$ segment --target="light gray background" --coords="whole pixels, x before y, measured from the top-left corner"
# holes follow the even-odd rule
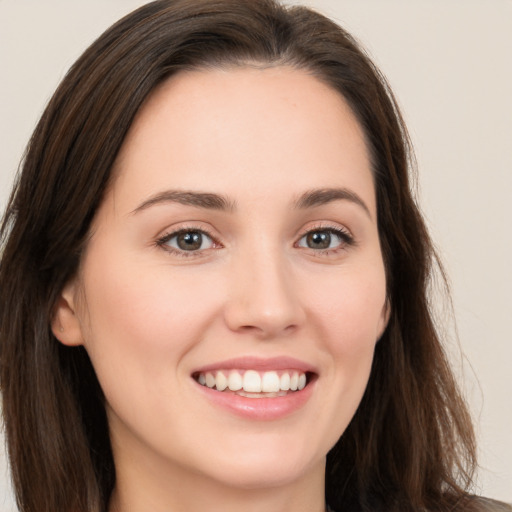
[[[512,242],[512,218],[510,200],[512,190],[512,0],[310,0],[309,4],[336,19],[361,40],[389,79],[402,107],[416,148],[420,171],[419,198],[451,279],[460,343],[466,358],[461,358],[451,327],[449,347],[475,417],[480,447],[481,467],[477,491],[489,496],[512,502],[512,390],[510,371],[512,359]],[[45,104],[66,70],[91,41],[119,17],[143,3],[139,0],[0,0],[0,208],[5,205],[9,188],[24,147]],[[0,448],[0,512],[13,512],[14,508],[8,485],[5,457]]]

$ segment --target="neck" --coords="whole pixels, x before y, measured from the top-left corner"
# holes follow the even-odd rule
[[[229,484],[226,478],[213,479],[207,476],[189,472],[184,468],[163,468],[146,471],[141,467],[124,467],[117,471],[116,486],[110,503],[109,512],[139,512],[146,509],[155,512],[179,511],[184,512],[198,512],[206,510],[210,512],[261,512],[291,512],[325,512],[324,491],[324,461],[317,467],[291,482],[262,485],[254,485],[247,487]]]

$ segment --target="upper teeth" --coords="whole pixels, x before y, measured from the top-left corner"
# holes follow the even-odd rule
[[[244,371],[238,370],[219,370],[219,371],[199,373],[197,380],[201,384],[210,388],[215,388],[220,391],[227,389],[234,391],[242,390],[253,393],[270,393],[282,391],[290,391],[302,390],[306,384],[306,373],[298,371],[285,371],[281,372],[271,371],[261,373],[254,370],[248,370]]]

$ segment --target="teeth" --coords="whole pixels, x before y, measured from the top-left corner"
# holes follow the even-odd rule
[[[231,371],[229,375],[228,382],[228,386],[231,391],[237,391],[241,389],[243,385],[242,381],[242,377],[239,373],[235,371]]]
[[[266,392],[277,392],[281,389],[280,386],[280,378],[276,372],[265,372],[262,378],[261,391]]]
[[[216,377],[216,386],[217,390],[222,391],[228,387],[228,379],[224,373],[220,371],[218,371]]]
[[[248,392],[261,393],[261,378],[258,372],[251,370],[249,370],[244,373],[243,380],[243,387],[244,391]]]
[[[197,380],[201,385],[221,391],[228,389],[234,392],[240,392],[239,394],[245,396],[252,396],[255,394],[274,394],[270,396],[285,396],[287,391],[295,391],[304,389],[307,383],[307,378],[305,373],[296,371],[276,371],[260,372],[253,370],[232,370],[230,371],[221,371],[201,373],[197,375]]]
[[[280,380],[280,389],[282,390],[286,390],[286,391],[290,389],[290,374],[288,373],[283,373]]]
[[[299,373],[295,372],[291,375],[290,382],[290,388],[292,391],[296,391],[298,388],[298,374]]]
[[[216,380],[213,374],[211,373],[207,373],[206,376],[206,385],[207,387],[212,388],[215,386],[216,382]]]

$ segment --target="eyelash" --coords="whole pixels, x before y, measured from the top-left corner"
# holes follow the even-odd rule
[[[207,251],[212,248],[218,248],[222,246],[210,232],[206,229],[193,226],[188,226],[165,234],[157,239],[155,245],[174,255],[181,257],[200,257]],[[315,255],[328,256],[339,252],[346,249],[347,247],[354,246],[356,242],[351,234],[345,229],[332,226],[318,225],[303,231],[298,240],[293,247],[301,247],[313,252]],[[182,234],[188,233],[197,233],[210,239],[213,246],[209,248],[188,251],[175,248],[167,244],[172,240]],[[340,245],[334,248],[316,249],[299,245],[300,241],[309,235],[314,233],[327,233],[334,235],[340,239]]]
[[[207,249],[192,251],[181,250],[170,246],[168,244],[172,239],[177,237],[182,234],[195,233],[208,237],[212,241],[213,247],[211,248],[218,248],[222,246],[209,231],[203,228],[199,228],[192,226],[181,228],[175,231],[169,232],[160,237],[156,241],[156,245],[173,255],[181,257],[199,257],[203,255],[204,251],[208,251],[210,249]]]
[[[324,225],[320,224],[309,228],[303,232],[294,246],[298,247],[302,247],[298,245],[302,239],[311,234],[316,233],[329,233],[330,235],[334,235],[340,239],[340,242],[338,246],[333,248],[319,249],[315,249],[307,247],[303,247],[308,250],[319,256],[329,256],[345,250],[349,247],[356,245],[355,239],[354,238],[347,229],[342,228],[339,226]]]

